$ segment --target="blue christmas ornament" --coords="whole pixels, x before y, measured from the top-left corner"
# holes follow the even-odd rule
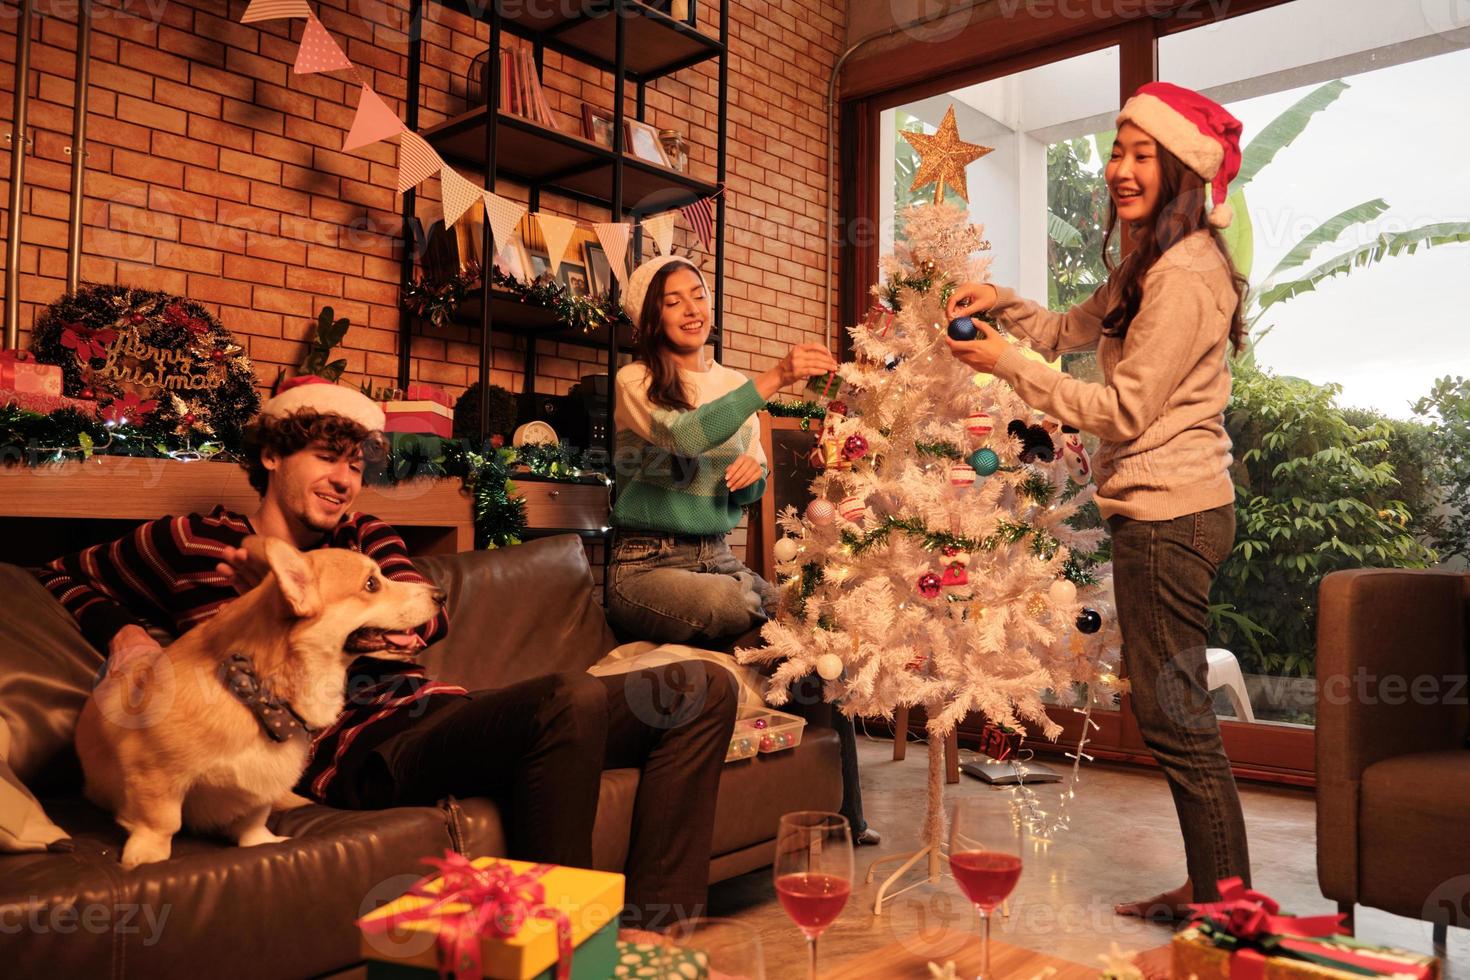
[[[966,460],[979,476],[985,477],[993,474],[999,467],[999,457],[994,451],[988,448],[976,449]]]
[[[978,330],[973,320],[966,316],[960,316],[951,321],[948,326],[948,336],[952,339],[958,341],[967,341],[974,340],[978,335]]]

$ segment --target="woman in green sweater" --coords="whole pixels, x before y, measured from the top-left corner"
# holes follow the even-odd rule
[[[636,328],[636,361],[617,372],[615,405],[617,498],[613,513],[615,534],[607,612],[624,633],[656,642],[719,642],[758,626],[775,613],[778,591],[734,556],[725,540],[748,506],[763,496],[769,468],[761,447],[756,413],[783,387],[838,368],[830,351],[818,344],[796,345],[773,367],[751,379],[710,359],[705,350],[713,320],[708,288],[698,268],[678,257],[660,256],[635,269],[621,300]],[[859,844],[877,844],[881,838],[863,819],[853,723],[834,710],[830,719],[840,738],[844,789],[843,811]],[[808,686],[792,692],[792,710],[819,705],[821,696]]]
[[[774,610],[777,591],[735,557],[725,541],[748,507],[763,496],[768,472],[755,415],[784,386],[837,369],[836,361],[826,348],[813,344],[796,345],[773,367],[752,379],[712,361],[705,351],[712,323],[709,293],[702,275],[688,260],[663,255],[641,265],[632,275],[622,301],[636,327],[636,361],[617,372],[615,409],[617,498],[613,513],[615,532],[608,610],[615,623],[629,633],[658,642],[686,642],[735,636],[763,622]]]
[[[1179,86],[1153,82],[1140,89],[1117,116],[1117,137],[1105,172],[1112,202],[1103,255],[1119,221],[1127,223],[1133,247],[1105,284],[1078,307],[1057,314],[1004,288],[968,282],[953,293],[948,310],[950,317],[985,313],[1008,330],[1025,335],[1050,360],[1060,352],[1096,349],[1105,380],[1101,385],[1076,380],[1023,355],[1021,350],[993,333],[949,346],[963,363],[1006,380],[1029,405],[1102,440],[1095,463],[1097,504],[1112,534],[1113,579],[1132,705],[1144,739],[1168,779],[1184,838],[1188,872],[1185,884],[1151,898],[1117,905],[1118,914],[1178,919],[1188,903],[1217,900],[1217,880],[1235,876],[1251,882],[1247,842],[1240,802],[1205,682],[1207,609],[1214,574],[1233,548],[1235,525],[1231,449],[1222,414],[1232,390],[1228,356],[1244,346],[1244,286],[1217,231],[1229,224],[1228,185],[1240,168],[1240,123],[1218,104]]]

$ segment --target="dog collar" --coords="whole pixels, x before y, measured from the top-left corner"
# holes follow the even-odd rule
[[[315,732],[288,702],[275,696],[261,680],[256,672],[252,656],[235,652],[220,664],[218,674],[221,681],[229,692],[252,712],[263,731],[272,741],[285,742],[299,736],[309,740]]]

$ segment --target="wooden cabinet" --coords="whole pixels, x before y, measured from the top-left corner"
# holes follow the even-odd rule
[[[0,467],[0,561],[32,566],[89,545],[121,536],[134,524],[166,515],[208,511],[217,505],[248,514],[254,511],[260,498],[249,485],[244,470],[234,463],[102,456],[83,461],[36,467],[17,465]],[[413,554],[450,553],[474,548],[474,536],[471,503],[458,478],[410,481],[389,487],[364,487],[355,509],[376,515],[398,529]]]
[[[610,487],[600,481],[593,483],[553,481],[517,476],[513,478],[514,494],[525,500],[528,530],[534,534],[568,532],[603,534],[610,523]]]

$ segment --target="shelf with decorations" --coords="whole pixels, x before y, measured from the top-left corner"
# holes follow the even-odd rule
[[[479,99],[469,85],[472,105],[466,112],[424,130],[419,136],[444,163],[446,176],[455,163],[479,174],[486,204],[479,256],[498,256],[514,236],[515,221],[497,222],[490,209],[498,179],[526,186],[529,200],[519,213],[538,213],[543,191],[608,208],[613,225],[706,202],[710,248],[714,254],[715,356],[720,357],[725,205],[719,197],[726,171],[729,16],[724,4],[719,11],[719,38],[710,37],[692,26],[693,16],[678,18],[637,0],[605,0],[554,6],[472,4],[465,0],[432,0],[491,26]],[[605,350],[609,393],[620,355],[631,348],[631,327],[621,315],[589,322],[585,304],[575,310],[581,319],[568,322],[565,297],[530,297],[476,275],[476,288],[463,290],[463,272],[453,272],[460,280],[452,311],[432,321],[479,328],[481,390],[488,388],[492,338],[496,330],[525,338],[527,391],[534,389],[536,345],[545,340]],[[651,159],[665,157],[661,149],[648,154],[638,143],[656,141],[657,132],[645,124],[647,85],[662,76],[718,58],[718,113],[715,182],[705,181]],[[627,96],[615,99],[610,119],[599,120],[608,133],[605,142],[555,130],[539,88],[546,49],[611,72],[613,92],[622,93],[634,82],[634,106],[626,106]],[[410,131],[418,131],[424,0],[412,3],[406,123]],[[401,328],[399,380],[405,387],[411,372],[411,343],[418,318],[407,301]],[[403,250],[404,295],[431,293],[439,286],[428,278],[415,279],[415,249]],[[525,39],[532,47],[531,58],[489,56],[502,50],[503,35]],[[412,232],[418,223],[413,190],[404,194],[404,227]],[[642,235],[636,220],[631,227],[631,265],[641,259]],[[616,312],[618,282],[611,282],[607,305]],[[488,409],[481,413],[481,438],[488,432]],[[601,131],[590,117],[584,125],[589,134]],[[501,98],[503,85],[514,86],[510,98]],[[610,459],[613,435],[609,430],[606,445]]]

